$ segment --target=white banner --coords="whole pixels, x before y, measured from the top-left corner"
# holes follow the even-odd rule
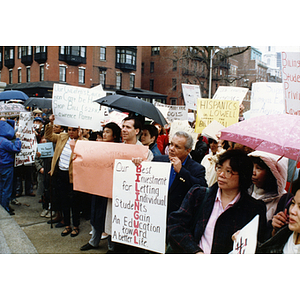
[[[286,113],[294,115],[300,115],[300,52],[282,52],[282,75],[284,94],[285,105],[285,109]]]
[[[199,85],[183,84],[182,85],[182,90],[185,103],[185,104],[187,108],[193,110],[197,110],[197,100],[198,98],[202,98],[201,94],[200,87]]]
[[[215,94],[214,93],[213,99],[224,100],[232,100],[239,101],[241,104],[248,91],[248,88],[235,87],[227,86],[219,86]]]
[[[122,160],[116,159],[114,166],[112,210],[112,241],[133,246],[160,253],[165,253],[166,237],[166,229],[167,197],[171,164],[167,163],[151,162],[143,162],[137,167],[133,164],[131,160]]]
[[[251,108],[250,112],[251,114],[251,118],[256,116],[265,115],[277,114],[281,114],[285,113],[285,108],[283,94],[283,87],[282,83],[266,82],[258,82],[252,84],[251,101]]]
[[[23,165],[34,163],[35,159],[36,152],[37,146],[37,142],[34,128],[33,127],[33,122],[34,118],[31,112],[20,112],[19,122],[19,126],[18,130],[21,134],[20,138],[22,145],[21,152],[15,155],[15,167],[19,166],[25,164]]]
[[[60,84],[54,84],[53,86],[52,109],[55,116],[55,124],[72,127],[80,127],[84,129],[90,129],[98,131],[101,129],[101,121],[108,119],[108,108],[93,101],[107,95],[103,90],[101,85],[95,87],[90,89],[81,87],[71,86]]]
[[[173,122],[175,120],[188,120],[188,110],[186,106],[182,105],[169,105],[154,101],[153,102],[153,103],[163,114],[166,119],[168,119],[169,122]],[[164,111],[165,108],[167,112],[167,114],[163,113]],[[160,109],[163,108],[163,110]]]

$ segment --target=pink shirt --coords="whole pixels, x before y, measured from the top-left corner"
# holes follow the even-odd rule
[[[240,193],[229,203],[228,204],[223,210],[223,208],[221,200],[221,191],[222,190],[218,189],[217,193],[212,212],[209,219],[203,235],[202,236],[200,241],[199,246],[203,251],[206,254],[210,254],[213,240],[214,230],[216,222],[219,216],[225,211],[229,208],[233,206],[240,198]]]

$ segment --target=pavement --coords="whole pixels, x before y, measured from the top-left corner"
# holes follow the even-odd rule
[[[42,204],[38,203],[39,197],[22,196],[17,198],[21,205],[10,205],[15,211],[15,215],[10,216],[0,204],[0,253],[13,254],[103,254],[107,252],[107,240],[102,240],[100,243],[99,248],[81,252],[80,247],[87,243],[91,237],[89,233],[91,229],[90,221],[83,218],[80,219],[80,232],[78,236],[74,237],[68,236],[62,237],[61,233],[65,228],[56,228],[54,223],[51,229],[51,225],[46,223],[51,218],[40,217],[40,213],[42,212]]]

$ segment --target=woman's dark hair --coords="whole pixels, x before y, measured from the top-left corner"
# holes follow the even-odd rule
[[[217,163],[217,164],[222,165],[227,160],[231,161],[229,163],[231,167],[233,172],[238,172],[239,176],[239,187],[240,191],[247,192],[247,189],[252,185],[253,164],[251,159],[244,151],[236,149],[231,149],[233,150],[228,150],[221,154]]]
[[[215,139],[211,138],[208,138],[208,142],[209,144],[213,143],[218,144],[218,143]]]
[[[105,125],[103,129],[108,128],[112,130],[113,131],[114,141],[115,142],[119,143],[120,141],[121,143],[121,129],[116,123],[112,122],[110,122]]]
[[[266,177],[263,188],[266,192],[274,192],[278,193],[278,188],[277,181],[275,177],[268,166],[266,164],[260,157],[251,156],[251,161],[252,159],[253,164],[256,164],[261,168],[265,170],[266,170]]]
[[[148,124],[149,125],[144,125],[142,129],[143,130],[147,130],[149,133],[152,139],[153,135],[155,138],[154,142],[150,145],[157,143],[156,142],[158,135],[158,130],[154,125]]]

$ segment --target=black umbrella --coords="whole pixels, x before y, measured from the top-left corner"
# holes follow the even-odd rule
[[[124,112],[131,112],[139,114],[139,115],[147,117],[164,126],[167,122],[161,112],[151,103],[138,98],[120,95],[115,94],[115,95],[106,96],[94,101],[102,105],[114,108]]]
[[[44,109],[51,109],[52,107],[52,98],[45,98],[29,97],[24,104],[25,107],[30,107]]]

